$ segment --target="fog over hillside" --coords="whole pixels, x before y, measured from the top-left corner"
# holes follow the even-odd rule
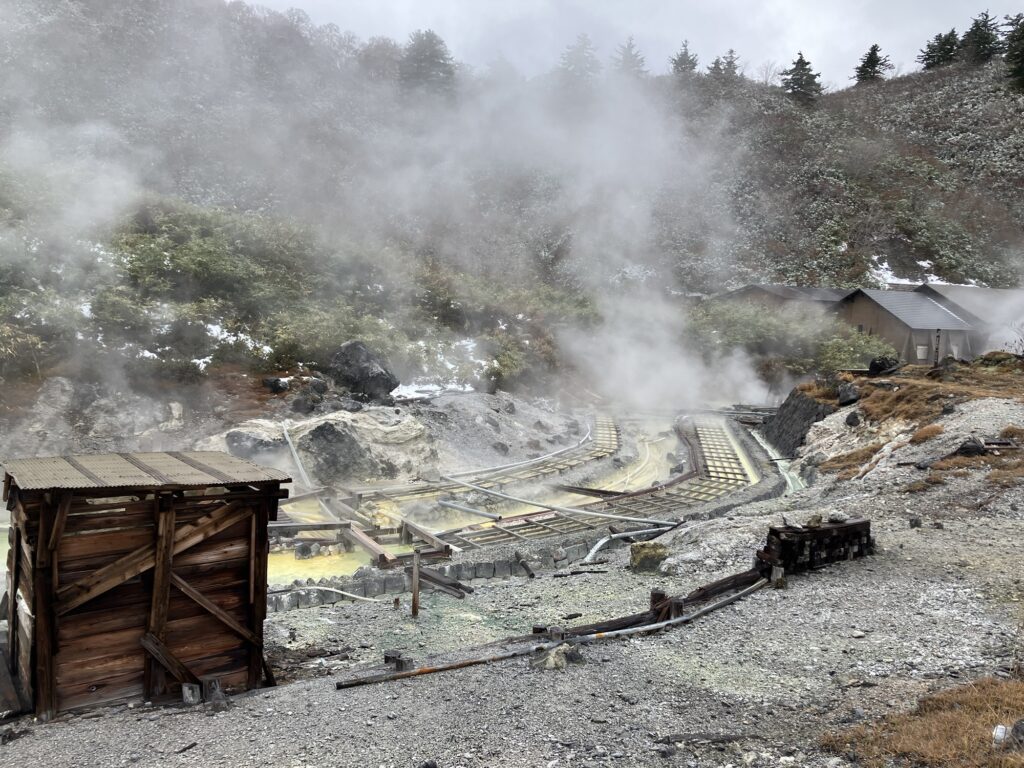
[[[303,11],[279,12],[215,0],[76,3],[4,0],[0,50],[0,197],[7,349],[5,376],[27,366],[42,370],[86,349],[151,366],[153,360],[187,370],[224,360],[279,366],[320,360],[339,339],[368,336],[412,373],[438,364],[460,339],[481,339],[486,347],[453,363],[527,375],[585,355],[565,354],[565,339],[601,339],[595,328],[614,328],[623,295],[644,306],[680,307],[684,296],[760,280],[844,286],[871,285],[884,273],[1004,286],[1019,282],[1024,223],[1021,95],[1005,87],[1001,63],[918,74],[826,95],[811,109],[729,69],[668,74],[626,44],[609,59],[582,36],[550,52],[550,72],[527,78],[501,62],[485,70],[464,67],[436,34],[412,30],[409,40],[359,39],[333,25],[316,26]],[[686,329],[668,331],[657,308],[646,323],[674,351]]]

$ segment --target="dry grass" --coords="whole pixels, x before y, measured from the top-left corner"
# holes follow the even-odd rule
[[[813,381],[798,385],[797,389],[804,394],[822,403],[836,407],[837,390],[835,386],[818,381]]]
[[[944,427],[939,424],[931,424],[920,428],[914,432],[909,441],[912,444],[920,444],[944,432]]]
[[[1024,441],[1024,427],[1013,425],[1009,425],[1000,432],[1000,437],[1019,441]]]
[[[854,755],[859,763],[876,768],[893,764],[925,766],[939,768],[1024,768],[1024,754],[994,751],[991,746],[992,728],[999,723],[1011,725],[1024,713],[1024,681],[988,678],[922,699],[914,712],[891,716],[882,720],[823,737],[822,745],[835,753]]]
[[[940,485],[944,485],[946,482],[944,475],[940,473],[931,473],[924,478],[910,483],[901,490],[907,493],[917,493],[926,491],[931,488]]]
[[[1024,480],[1024,458],[1009,459],[1007,458],[989,473],[986,480],[991,484],[1007,487],[1013,486]]]
[[[884,445],[880,442],[874,442],[868,445],[845,454],[840,454],[832,457],[821,464],[820,469],[826,472],[838,472],[838,479],[845,480],[851,479],[857,475],[864,466]]]

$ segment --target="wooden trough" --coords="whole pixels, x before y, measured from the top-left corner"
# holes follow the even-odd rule
[[[140,697],[150,700],[180,699],[183,683],[234,690],[253,689],[264,681],[263,625],[266,609],[268,521],[276,518],[282,483],[291,480],[285,474],[216,451],[85,455],[8,461],[2,495],[11,513],[8,562],[7,661],[23,707],[46,719],[62,711]]]

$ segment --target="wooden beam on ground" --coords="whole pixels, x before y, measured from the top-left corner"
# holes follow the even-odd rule
[[[410,533],[417,538],[450,555],[453,550],[460,551],[456,548],[433,533],[419,525],[406,520],[402,521],[402,528]]]
[[[57,615],[63,615],[83,604],[153,567],[155,562],[155,554],[152,546],[143,546],[79,580],[58,590]],[[182,526],[175,535],[172,555],[178,555],[205,540],[249,517],[252,513],[251,506],[240,506],[241,502],[232,502],[189,525]]]
[[[529,538],[510,529],[496,523],[492,526],[492,530],[496,530],[501,531],[514,537],[521,540],[528,541]]]
[[[221,608],[214,603],[177,574],[172,573],[170,577],[170,584],[203,608],[222,623],[241,637],[251,643],[256,644],[258,640],[251,631],[242,625]]]
[[[179,683],[191,683],[197,685],[201,684],[198,677],[193,673],[179,660],[173,654],[162,641],[147,632],[140,638],[140,645],[163,665],[166,670],[172,674]]]
[[[372,555],[380,566],[386,567],[397,562],[398,558],[387,550],[363,531],[351,524],[338,530],[340,535],[366,551]]]

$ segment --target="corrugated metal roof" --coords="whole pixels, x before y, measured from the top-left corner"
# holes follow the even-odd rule
[[[920,286],[917,290],[926,295],[930,292],[934,292],[949,302],[955,303],[975,317],[990,323],[997,323],[1018,320],[1024,316],[1024,289],[996,289],[984,287],[931,283]]]
[[[258,465],[222,452],[204,451],[200,452],[164,452],[76,455],[12,460],[5,463],[4,468],[19,488],[26,490],[96,488],[155,487],[168,485],[189,486],[207,486],[228,483],[288,482],[292,478],[279,470]]]
[[[936,301],[923,293],[914,291],[892,291],[869,289],[860,289],[859,293],[865,294],[912,329],[927,330],[955,330],[970,331],[975,329],[970,323]]]
[[[724,295],[749,293],[755,291],[762,291],[789,300],[798,300],[823,301],[827,302],[838,301],[850,293],[850,289],[809,286],[795,286],[779,284],[751,284],[730,292]]]

